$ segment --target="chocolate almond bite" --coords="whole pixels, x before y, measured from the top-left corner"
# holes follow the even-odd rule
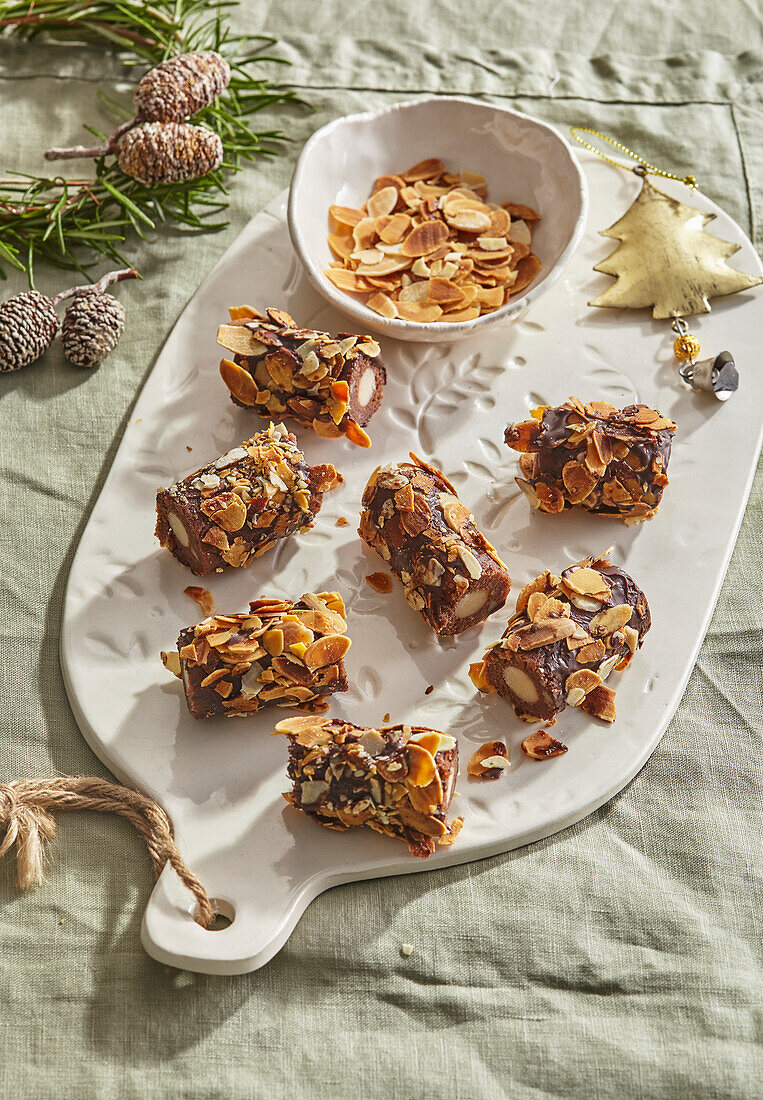
[[[615,718],[614,691],[603,684],[614,668],[619,671],[627,667],[652,623],[646,596],[626,572],[609,562],[606,554],[594,559],[590,557],[564,570],[559,578],[547,570],[519,592],[516,614],[510,619],[502,639],[489,648],[483,660],[470,666],[470,676],[479,690],[488,693],[497,692],[510,701],[519,717],[530,722],[550,720],[567,706],[581,706],[589,713],[611,723]]]
[[[364,429],[381,403],[387,378],[378,343],[371,336],[343,333],[336,335],[300,327],[285,311],[270,308],[266,318],[249,306],[231,308],[231,324],[220,326],[217,339],[235,358],[221,361],[220,372],[235,404],[253,409],[265,418],[291,417],[326,438],[346,437],[359,446],[370,447],[370,440]]]
[[[436,844],[451,845],[461,828],[462,818],[448,824],[446,818],[458,771],[458,747],[455,737],[424,727],[402,725],[380,728],[360,727],[344,721],[305,717],[284,720],[277,725],[276,732],[287,735],[290,745],[287,773],[294,785],[284,798],[326,827],[343,830],[364,825],[386,835],[406,841],[412,854],[426,859],[433,852]]]
[[[361,538],[383,558],[402,582],[406,599],[425,619],[438,635],[444,636],[457,634],[481,622],[505,603],[511,583],[507,569],[492,546],[477,528],[471,513],[460,501],[456,490],[439,470],[425,463],[411,453],[412,461],[377,468],[369,480],[362,499],[363,507],[358,532]]]
[[[542,512],[557,513],[568,507],[579,505],[593,513],[623,519],[628,526],[650,518],[655,514],[668,481],[667,472],[676,423],[645,405],[631,405],[619,410],[603,400],[584,404],[572,396],[559,407],[544,406],[531,411],[533,419],[508,426],[505,432],[505,441],[509,447],[521,453],[520,469],[523,476],[515,479],[532,506]]]
[[[321,506],[324,493],[338,486],[344,480],[332,464],[309,466],[294,437],[282,424],[271,426],[168,488],[158,491],[156,538],[175,558],[199,576],[222,571],[225,566],[244,567],[288,536],[311,527]]]
[[[351,644],[346,635],[345,607],[339,593],[305,593],[299,601],[261,599],[251,603],[249,614],[213,615],[179,633],[176,652],[161,654],[166,667],[182,680],[188,709],[195,719],[243,717],[268,706],[299,707],[316,712],[327,709],[326,696],[348,690],[343,658]]]

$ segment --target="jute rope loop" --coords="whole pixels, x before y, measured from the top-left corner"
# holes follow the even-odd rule
[[[183,884],[196,898],[198,909],[195,919],[203,928],[208,928],[214,917],[212,906],[204,887],[182,858],[173,838],[171,823],[162,807],[147,795],[97,777],[55,777],[41,780],[20,780],[0,786],[0,858],[16,846],[18,888],[25,890],[42,882],[46,841],[54,838],[56,827],[53,812],[58,811],[92,810],[104,813],[114,812],[124,817],[138,830],[146,843],[157,878],[167,863],[171,865]]]

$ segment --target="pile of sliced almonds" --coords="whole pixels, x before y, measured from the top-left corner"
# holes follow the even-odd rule
[[[542,265],[531,249],[532,225],[540,219],[538,213],[526,205],[509,202],[488,203],[486,178],[471,171],[447,172],[440,159],[430,158],[397,175],[384,175],[375,180],[371,196],[359,210],[334,204],[329,209],[329,245],[336,258],[325,272],[331,283],[345,292],[370,295],[365,304],[381,316],[419,323],[469,321],[498,309],[533,282]]]

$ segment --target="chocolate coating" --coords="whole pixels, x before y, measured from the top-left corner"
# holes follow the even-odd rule
[[[265,318],[249,308],[250,319],[238,318],[230,325],[220,326],[217,342],[234,353],[234,362],[222,360],[221,373],[235,404],[255,411],[266,418],[292,418],[326,438],[346,437],[357,445],[368,446],[370,441],[363,429],[380,406],[386,381],[386,372],[377,342],[370,336],[343,333],[333,336],[325,332],[299,327],[291,317],[281,310],[269,309]]]
[[[590,402],[584,406],[573,397],[566,404],[535,411],[541,417],[507,427],[504,438],[508,446],[521,452],[520,468],[524,477],[516,479],[531,504],[542,511],[554,513],[578,505],[596,514],[622,518],[628,523],[641,522],[655,514],[668,481],[667,472],[675,423],[645,405],[630,405],[618,411],[607,402]]]
[[[455,489],[440,471],[411,455],[413,461],[378,468],[369,481],[363,496],[364,508],[357,533],[386,560],[403,585],[406,599],[441,637],[459,633],[481,622],[505,603],[511,583],[508,571],[494,549],[475,525],[472,514],[460,501]]]
[[[326,709],[325,699],[331,694],[348,690],[343,657],[348,648],[344,606],[339,593],[318,593],[307,593],[298,601],[262,600],[251,602],[249,614],[213,615],[180,632],[177,643],[181,678],[189,711],[195,719],[242,717],[269,706],[298,707],[315,711]]]
[[[458,771],[458,746],[455,738],[425,727],[400,725],[380,728],[360,727],[341,720],[295,719],[279,723],[277,729],[289,737],[289,761],[287,772],[294,785],[286,800],[322,825],[341,830],[365,825],[383,834],[405,840],[412,854],[426,859],[434,850],[436,842],[450,844],[460,830],[460,820],[449,825],[446,820]]]
[[[158,490],[156,506],[157,513],[156,538],[175,558],[199,576],[221,570],[226,566],[243,567],[294,532],[311,526],[321,506],[324,492],[341,483],[342,478],[332,465],[308,466],[294,436],[282,426],[271,424],[269,429],[260,433],[166,489]]]
[[[559,578],[547,572],[520,593],[517,613],[510,621],[499,643],[489,649],[482,663],[472,666],[471,675],[480,690],[494,690],[511,702],[519,716],[531,721],[551,719],[568,705],[580,705],[591,691],[600,686],[614,668],[624,668],[641,645],[651,625],[651,615],[645,595],[629,574],[604,558],[588,559],[564,570]],[[590,584],[592,572],[603,578],[602,592],[597,599],[576,592],[569,584],[578,585],[574,575],[583,569]],[[608,623],[604,613],[612,608],[612,621]],[[535,603],[527,607],[535,592]]]

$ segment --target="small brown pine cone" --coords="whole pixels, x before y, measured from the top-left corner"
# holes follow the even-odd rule
[[[140,125],[126,133],[120,140],[118,163],[122,171],[146,186],[173,183],[201,177],[220,166],[223,159],[222,140],[213,131],[194,125],[172,122],[151,122]]]
[[[124,330],[125,310],[121,303],[109,294],[94,292],[78,295],[67,308],[62,326],[62,342],[67,360],[75,366],[83,368],[96,368],[115,347]]]
[[[51,299],[36,291],[29,291],[10,298],[0,306],[0,371],[7,372],[19,370],[38,359],[47,349],[55,338],[60,324]]]
[[[229,63],[215,51],[206,50],[186,53],[164,61],[144,75],[137,85],[134,94],[134,108],[139,119],[164,122],[173,121],[180,122],[211,104],[219,93],[227,87],[231,78]]]

